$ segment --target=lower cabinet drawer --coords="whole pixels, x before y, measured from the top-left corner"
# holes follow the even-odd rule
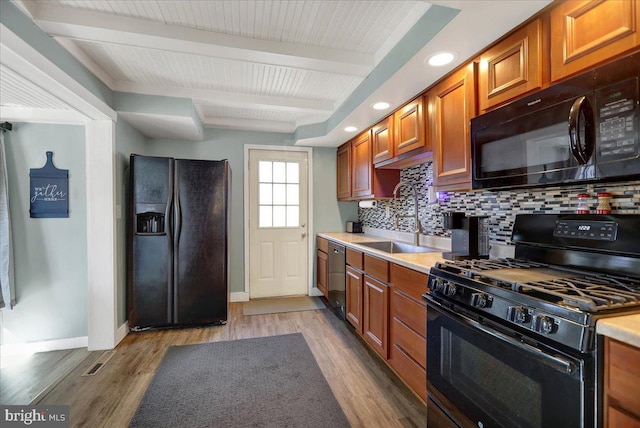
[[[426,367],[426,339],[408,327],[396,318],[393,318],[391,328],[391,341],[392,345],[399,347],[422,367]]]
[[[419,365],[401,349],[394,344],[391,348],[391,357],[389,361],[394,369],[404,381],[420,398],[426,402],[427,398],[426,385],[426,372],[424,368]]]
[[[390,304],[391,310],[391,319],[396,318],[400,320],[405,324],[422,336],[426,336],[426,306],[411,299],[405,295],[398,292],[395,287],[392,287],[391,300]]]

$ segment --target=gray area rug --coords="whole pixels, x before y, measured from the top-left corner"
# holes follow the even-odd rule
[[[285,335],[192,345],[169,347],[162,360],[130,423],[130,427],[218,427],[231,428],[254,427],[350,427],[346,417],[330,388],[301,333]]]

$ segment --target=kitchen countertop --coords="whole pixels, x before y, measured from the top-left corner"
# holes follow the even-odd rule
[[[357,233],[335,232],[317,233],[318,236],[343,244],[348,247],[355,249],[417,271],[428,274],[431,267],[438,261],[443,261],[441,249],[433,248],[434,252],[422,253],[389,253],[360,245],[359,244],[370,242],[395,241],[394,240],[369,234]]]
[[[597,322],[596,331],[598,333],[620,341],[636,347],[640,347],[640,314],[636,314],[634,315],[627,315],[616,317],[602,319]]]

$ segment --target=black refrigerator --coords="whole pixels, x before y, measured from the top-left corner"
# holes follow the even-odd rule
[[[228,247],[230,172],[228,161],[190,160],[144,156],[131,154],[129,176],[130,219],[128,237],[128,287],[127,300],[129,325],[134,331],[154,327],[167,327],[226,323],[228,311],[229,276],[228,271]]]

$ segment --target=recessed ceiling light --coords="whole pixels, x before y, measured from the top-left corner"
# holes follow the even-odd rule
[[[443,52],[438,52],[429,57],[427,61],[429,65],[434,66],[441,66],[451,63],[455,57],[455,54],[451,52],[445,51],[441,51]]]
[[[373,105],[372,107],[377,110],[384,110],[389,108],[390,106],[390,104],[386,102],[378,102],[374,104]]]
[[[344,131],[349,132],[353,132],[357,131],[358,128],[357,128],[353,126],[348,126],[344,128]]]

